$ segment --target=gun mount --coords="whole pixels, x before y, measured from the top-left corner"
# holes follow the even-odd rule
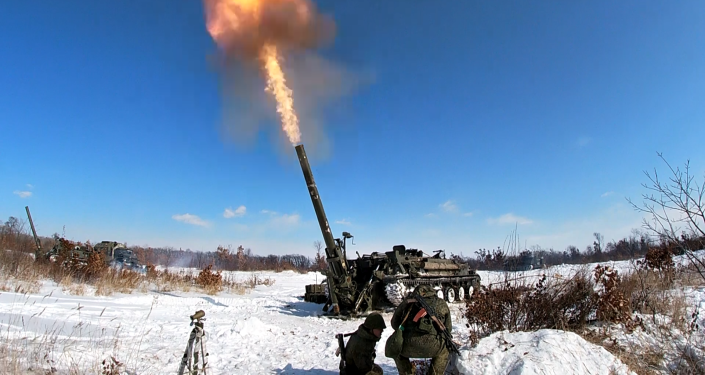
[[[333,315],[353,315],[375,309],[397,306],[419,284],[433,285],[438,291],[439,296],[450,302],[459,301],[469,297],[480,284],[480,276],[466,264],[445,258],[444,250],[437,250],[433,256],[427,256],[420,250],[407,248],[403,245],[393,246],[393,250],[383,253],[375,252],[352,259],[347,259],[346,240],[354,237],[348,232],[342,232],[342,240],[333,236],[303,145],[295,147],[312,202],[325,243],[327,269],[324,273],[327,279],[321,284],[306,285],[305,301],[318,303],[325,299],[324,311],[328,312],[328,306],[332,305]]]

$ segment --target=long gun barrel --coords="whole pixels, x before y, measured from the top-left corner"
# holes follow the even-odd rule
[[[312,172],[303,144],[295,146],[295,147],[312,202],[326,246],[326,251],[328,267],[332,277],[344,283],[348,275],[346,260],[340,248],[336,243],[330,228]],[[328,278],[331,300],[336,310],[338,303],[335,291],[336,284],[331,283],[331,277]]]
[[[26,210],[32,231],[36,247],[35,256],[35,261],[39,261],[39,259],[41,255],[41,243],[38,238],[28,206],[25,206]]]
[[[327,251],[337,248],[336,244],[327,219],[313,176],[311,168],[305,151],[303,145],[297,145],[295,147],[299,160],[315,211],[326,246]]]

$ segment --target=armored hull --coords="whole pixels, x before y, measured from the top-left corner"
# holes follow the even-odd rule
[[[466,265],[446,258],[443,251],[436,251],[431,257],[416,249],[408,249],[403,245],[394,246],[391,251],[380,253],[376,252],[353,259],[347,259],[346,240],[353,237],[348,232],[343,232],[343,240],[334,238],[327,219],[316,183],[303,145],[296,145],[296,150],[313,207],[316,214],[326,247],[326,278],[324,282],[307,286],[304,300],[311,302],[325,302],[324,312],[332,305],[332,315],[348,314],[352,315],[378,309],[396,306],[419,284],[427,284],[436,288],[440,296],[450,302],[462,300],[471,294],[480,282],[480,277]]]

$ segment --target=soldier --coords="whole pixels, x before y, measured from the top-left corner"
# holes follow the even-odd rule
[[[442,375],[447,365],[450,353],[440,333],[428,314],[423,310],[419,304],[406,299],[396,308],[391,321],[392,329],[397,330],[403,321],[403,343],[401,354],[394,359],[400,375],[408,375],[412,374],[413,369],[409,358],[432,358],[429,374]],[[451,333],[452,327],[451,316],[448,306],[444,300],[438,297],[434,289],[428,285],[420,285],[415,289],[435,311],[439,319],[445,326],[448,332]]]
[[[383,317],[377,313],[371,313],[365,320],[365,321],[349,339],[346,350],[346,362],[345,375],[382,375],[383,372],[380,366],[373,363],[376,356],[375,346],[380,339],[383,331],[386,327]]]

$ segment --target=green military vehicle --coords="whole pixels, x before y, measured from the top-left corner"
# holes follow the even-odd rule
[[[75,245],[55,234],[54,239],[55,243],[53,247],[45,254],[45,258],[53,262],[57,261],[59,257],[63,257],[65,263],[72,261],[76,262],[79,264],[87,264],[90,254],[95,251],[84,245]]]
[[[536,258],[530,250],[526,250],[521,252],[518,256],[509,256],[503,263],[503,267],[505,271],[512,272],[528,271],[534,269],[538,269],[543,268],[544,265],[542,257]]]
[[[136,271],[143,271],[146,267],[140,263],[133,251],[126,246],[126,244],[113,241],[102,241],[95,245],[94,249],[102,253],[106,261],[115,268],[128,269]]]
[[[428,285],[434,288],[439,296],[450,303],[463,301],[471,296],[480,286],[481,278],[474,269],[453,259],[446,259],[444,250],[433,251],[433,256],[417,249],[409,249],[402,245],[393,246],[391,251],[381,253],[377,252],[360,256],[356,259],[347,259],[346,241],[353,236],[347,232],[342,232],[342,239],[333,237],[303,145],[299,144],[295,147],[313,206],[324,239],[327,268],[324,273],[326,277],[324,283],[307,285],[304,300],[310,302],[325,303],[323,310],[327,313],[332,306],[332,315],[354,315],[374,310],[398,306],[417,285]]]

